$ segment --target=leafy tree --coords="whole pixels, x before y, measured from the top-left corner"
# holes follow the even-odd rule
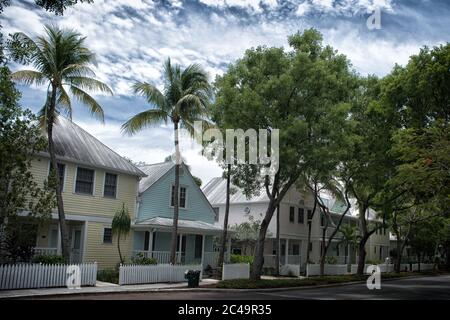
[[[230,227],[233,232],[233,240],[243,245],[243,246],[252,250],[251,254],[254,254],[254,249],[256,245],[259,236],[261,221],[256,219],[251,215],[248,217],[248,221],[240,223]],[[272,236],[268,232],[268,237]]]
[[[72,6],[78,3],[78,2],[83,3],[92,3],[95,1],[91,0],[35,0],[36,5],[37,5],[43,8],[47,11],[56,13],[54,14],[57,15],[63,15],[64,11],[68,7]]]
[[[313,133],[309,125],[319,120],[330,111],[348,98],[350,85],[353,81],[353,76],[346,58],[338,54],[330,46],[322,47],[322,36],[316,31],[311,29],[289,37],[289,43],[294,51],[286,52],[281,48],[258,47],[247,51],[244,57],[230,66],[227,72],[216,80],[217,93],[216,103],[222,110],[224,128],[258,129],[267,131],[268,140],[272,140],[273,129],[279,129],[279,170],[270,176],[266,175],[268,165],[237,165],[236,174],[233,175],[233,183],[242,188],[247,195],[256,194],[264,190],[269,198],[269,204],[261,224],[252,272],[252,279],[258,279],[261,274],[263,262],[264,243],[268,226],[275,210],[287,192],[296,182],[305,168],[305,156],[308,150],[306,142]]]
[[[170,120],[174,127],[175,166],[174,199],[179,199],[179,174],[181,159],[179,147],[179,127],[185,128],[192,136],[194,132],[194,121],[202,121],[206,123],[205,118],[208,112],[208,106],[210,98],[210,86],[208,82],[207,75],[198,64],[193,64],[182,70],[179,65],[172,65],[170,58],[165,63],[163,71],[164,91],[162,92],[154,85],[144,82],[136,82],[133,86],[135,93],[143,95],[153,107],[136,115],[123,124],[122,130],[131,135],[141,130],[146,127],[166,123]],[[170,262],[175,265],[177,240],[179,211],[179,200],[174,202],[174,212],[171,245]]]
[[[112,232],[117,235],[117,244],[120,260],[123,265],[124,261],[121,251],[120,246],[120,240],[121,236],[125,236],[130,233],[131,227],[131,220],[130,215],[128,209],[125,205],[125,203],[123,203],[122,208],[116,212],[113,218],[112,223]]]
[[[202,182],[201,178],[200,178],[196,176],[192,176],[194,180],[198,187],[201,187],[202,183]]]
[[[53,126],[61,112],[66,113],[71,119],[72,111],[72,103],[68,91],[84,105],[88,107],[91,114],[103,122],[104,118],[103,110],[96,100],[84,90],[95,90],[113,94],[111,89],[104,83],[95,79],[95,74],[89,66],[94,60],[94,54],[84,45],[85,39],[75,32],[67,29],[61,29],[51,26],[45,26],[45,36],[39,36],[34,40],[23,33],[15,33],[9,47],[13,57],[19,62],[33,65],[36,70],[20,70],[11,74],[12,79],[26,84],[47,85],[47,99],[39,114],[41,125],[46,128],[48,140],[48,151],[50,155],[51,171],[56,177],[57,165],[53,135]],[[69,241],[65,217],[63,201],[59,180],[55,179],[55,187],[61,234],[63,256],[69,259],[70,253]]]
[[[42,187],[37,184],[30,170],[32,158],[45,149],[46,140],[42,135],[35,116],[28,110],[23,110],[18,104],[20,93],[15,88],[13,83],[10,79],[10,71],[4,63],[0,68],[0,193],[0,234],[3,229],[5,238],[1,239],[3,249],[13,261],[20,260],[27,260],[27,252],[32,254],[32,245],[30,241],[24,241],[25,236],[32,234],[25,231],[20,221],[38,222],[50,217],[50,213],[55,206],[55,196],[46,181]],[[17,215],[19,211],[28,212],[28,218],[18,219]],[[31,236],[25,237],[29,240]]]

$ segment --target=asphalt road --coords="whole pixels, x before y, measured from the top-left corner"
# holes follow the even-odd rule
[[[357,284],[333,287],[296,290],[288,290],[273,292],[229,292],[225,291],[221,292],[192,291],[186,292],[158,292],[136,293],[120,293],[88,295],[79,295],[59,297],[53,297],[50,299],[76,299],[99,300],[109,299],[116,300],[224,300],[285,300],[289,299],[304,300],[330,300],[355,299],[359,300],[370,299],[383,299],[434,300],[441,299],[450,300],[450,275],[441,275],[443,276],[425,277],[393,280],[382,282],[380,290],[368,290],[365,284]]]

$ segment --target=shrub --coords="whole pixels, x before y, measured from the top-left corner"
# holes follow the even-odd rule
[[[131,263],[133,264],[142,265],[155,265],[159,262],[155,259],[146,257],[140,253],[139,254],[131,259]]]
[[[263,274],[266,275],[271,276],[275,275],[275,271],[276,271],[274,267],[263,267]]]
[[[251,266],[253,263],[253,256],[249,256],[237,255],[231,254],[230,258],[230,262],[233,263],[249,263]]]
[[[325,259],[325,263],[328,264],[337,264],[337,257],[333,256],[326,256]]]
[[[65,257],[58,255],[39,255],[35,257],[34,257],[32,261],[33,263],[52,264],[63,264],[67,263],[67,261]]]
[[[119,282],[119,271],[115,269],[102,269],[104,270],[99,270],[97,274],[97,280],[99,281],[118,284]]]

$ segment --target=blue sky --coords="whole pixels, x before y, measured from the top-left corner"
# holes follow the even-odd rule
[[[94,4],[79,4],[67,10],[62,18],[35,7],[33,0],[12,0],[12,5],[4,10],[2,17],[5,34],[21,30],[32,36],[41,33],[43,23],[51,23],[75,29],[87,38],[87,45],[97,54],[96,76],[109,84],[115,92],[114,97],[96,96],[105,110],[106,122],[104,126],[93,120],[82,106],[75,104],[73,120],[119,153],[136,161],[151,163],[161,161],[172,152],[171,127],[163,126],[146,130],[133,137],[121,136],[120,125],[132,115],[149,107],[143,99],[133,96],[130,89],[132,82],[136,80],[145,81],[160,85],[160,72],[163,61],[168,57],[184,66],[193,63],[200,63],[209,74],[211,80],[225,71],[228,64],[241,57],[246,49],[260,45],[275,46],[287,46],[287,36],[305,28],[315,27],[323,33],[325,42],[348,56],[358,73],[384,75],[389,72],[395,63],[403,64],[424,45],[432,46],[449,41],[450,19],[450,2],[444,0],[404,1],[388,0],[174,0],[157,1],[145,0],[94,0]],[[220,170],[213,162],[209,162],[199,154],[199,148],[186,148],[192,145],[188,139],[183,139],[184,155],[194,174],[202,178],[205,184],[211,177],[220,175]],[[43,105],[45,97],[44,88],[18,86],[23,94],[21,104],[35,111]],[[381,9],[381,30],[369,30],[366,26],[366,20],[376,7]],[[24,66],[11,65],[13,71]]]

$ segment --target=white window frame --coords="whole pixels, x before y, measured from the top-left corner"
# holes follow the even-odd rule
[[[103,197],[109,199],[118,199],[119,181],[119,174],[117,173],[105,171],[103,175],[102,192]],[[104,192],[105,190],[106,174],[111,174],[116,175],[116,190],[115,197],[107,196],[105,196]]]
[[[73,186],[73,193],[77,195],[88,196],[95,196],[96,180],[96,171],[94,168],[87,166],[79,166],[77,165],[75,169],[75,172]],[[78,171],[78,168],[91,170],[94,171],[93,180],[93,187],[92,194],[82,193],[80,193],[76,192],[76,187]]]
[[[114,241],[113,237],[112,226],[110,225],[103,225],[103,229],[101,235],[101,243],[104,245],[112,245],[113,243],[113,239]],[[111,229],[111,242],[104,242],[104,239],[105,229],[108,229],[106,228]]]
[[[65,187],[67,179],[67,166],[68,164],[64,162],[57,161],[57,164],[63,164],[64,166],[64,170],[63,185],[61,189],[62,194],[64,191],[65,193]],[[51,162],[51,160],[48,161],[48,166],[47,177],[47,179],[50,174]]]
[[[187,185],[181,184],[179,186],[180,190],[182,187],[185,188],[186,192],[185,193],[185,207],[183,207],[179,206],[179,209],[187,210],[188,208],[188,189]],[[169,190],[169,206],[170,208],[174,208],[171,203],[172,193],[172,187],[174,187],[174,184],[171,184]],[[180,192],[179,193],[180,195]]]

